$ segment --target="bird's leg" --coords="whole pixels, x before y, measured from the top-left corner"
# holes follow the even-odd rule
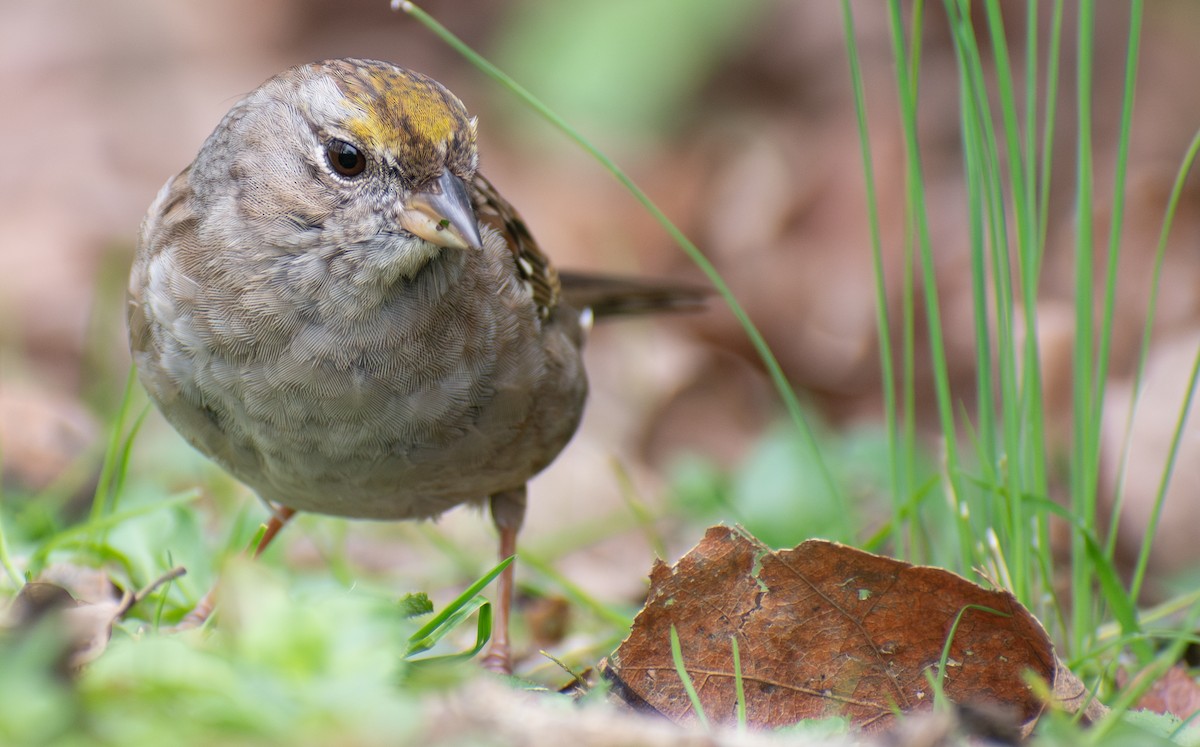
[[[208,591],[173,629],[177,631],[195,628],[204,624],[215,608],[218,585],[214,584]],[[260,539],[253,552],[252,557],[256,558],[260,556],[283,527],[296,513],[295,509],[284,506],[276,506],[270,504],[272,509],[272,514]]]
[[[273,507],[273,511],[262,536],[254,551],[253,556],[255,558],[259,557],[266,549],[271,542],[278,533],[295,514],[296,510],[292,508],[284,506]]]
[[[514,592],[515,564],[511,564],[501,572],[498,580],[497,607],[489,649],[483,660],[483,668],[505,674],[512,674],[512,658],[509,634],[509,625]],[[516,489],[505,491],[492,495],[490,500],[492,517],[499,534],[499,559],[503,560],[516,554],[517,536],[523,522],[526,506],[526,487],[522,486]]]

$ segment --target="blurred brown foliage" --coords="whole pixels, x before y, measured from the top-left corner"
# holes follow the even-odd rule
[[[163,181],[185,165],[235,97],[286,66],[319,58],[351,55],[383,58],[429,73],[455,90],[480,117],[484,166],[560,265],[661,275],[697,276],[655,223],[594,164],[560,144],[499,90],[411,19],[392,12],[384,0],[155,3],[143,0],[96,4],[80,0],[0,4],[0,99],[6,102],[0,133],[30,159],[7,159],[0,181],[0,387],[33,382],[50,399],[92,396],[97,368],[113,372],[126,366],[120,287],[142,213]],[[763,0],[738,43],[723,48],[669,127],[632,133],[601,133],[607,148],[715,262],[762,329],[791,379],[837,424],[880,417],[880,375],[864,186],[838,5]],[[735,463],[778,409],[742,332],[722,308],[703,317],[630,331],[598,330],[590,353],[595,395],[581,453],[593,463],[552,484],[551,493],[602,480],[612,494],[602,452],[662,465],[679,450],[700,449],[726,464]],[[1148,5],[1139,71],[1112,369],[1118,379],[1133,371],[1145,314],[1150,263],[1171,178],[1200,118],[1200,98],[1192,93],[1200,7],[1187,0],[1170,0]],[[974,345],[953,52],[936,3],[928,5],[922,78],[921,135],[951,382],[968,411],[973,406]],[[1040,318],[1050,413],[1055,423],[1068,422],[1073,271],[1073,34],[1064,38],[1058,153]],[[885,14],[874,2],[855,2],[878,184],[891,319],[897,319],[904,233],[903,159]],[[1200,216],[1194,186],[1189,189],[1167,256],[1154,340],[1190,339],[1200,319]],[[1125,3],[1101,3],[1097,9],[1095,135],[1098,202],[1109,201],[1126,39]],[[537,2],[456,3],[429,1],[427,10],[484,53],[497,46],[514,11],[537,12]],[[918,363],[920,417],[933,422],[928,364]],[[1021,24],[1014,22],[1012,58],[1020,61]],[[1024,14],[1025,3],[1002,3],[1014,19]],[[1107,215],[1096,214],[1097,237],[1107,236]],[[1123,414],[1106,428],[1124,434]],[[1065,426],[1053,429],[1062,447],[1068,434]],[[1174,423],[1145,423],[1154,433]]]

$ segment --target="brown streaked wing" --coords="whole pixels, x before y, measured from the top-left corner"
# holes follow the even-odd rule
[[[558,274],[546,255],[539,249],[529,230],[512,205],[504,199],[490,182],[477,171],[472,182],[475,207],[479,220],[499,231],[508,239],[508,245],[513,253],[517,270],[521,278],[530,288],[540,317],[545,318],[558,306],[561,295],[561,286]]]

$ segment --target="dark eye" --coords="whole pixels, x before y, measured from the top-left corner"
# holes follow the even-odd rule
[[[348,177],[356,177],[366,169],[366,158],[357,147],[341,140],[333,140],[327,145],[326,152],[327,159],[331,168],[340,175]]]

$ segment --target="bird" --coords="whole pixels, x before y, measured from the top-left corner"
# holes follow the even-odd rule
[[[579,427],[589,386],[580,353],[593,317],[698,308],[707,292],[691,285],[557,271],[517,212],[478,168],[477,121],[453,93],[426,75],[380,60],[344,58],[299,65],[274,76],[232,106],[188,166],[162,186],[143,219],[129,278],[127,316],[131,357],[143,387],[165,418],[190,444],[252,490],[272,509],[258,554],[298,510],[357,519],[406,520],[434,518],[458,504],[488,505],[499,536],[499,557],[513,557],[526,510],[528,482],[556,458]],[[511,564],[498,578],[497,614],[484,666],[504,673],[513,670],[509,628],[514,582]],[[192,613],[202,618],[212,612],[211,594]]]

